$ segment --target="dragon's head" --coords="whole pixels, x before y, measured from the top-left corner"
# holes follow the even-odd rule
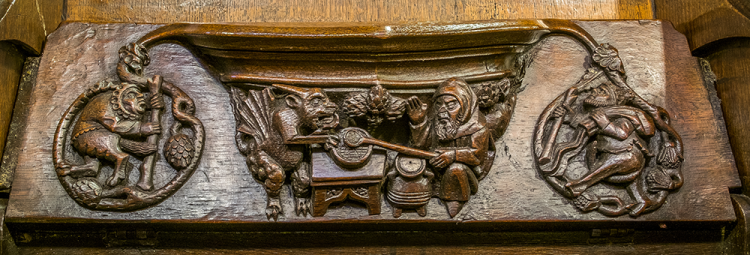
[[[336,113],[337,107],[320,88],[302,88],[288,85],[274,84],[275,87],[285,92],[289,93],[285,98],[286,105],[295,110],[300,119],[302,125],[310,129],[318,131],[327,130],[337,127],[340,119]]]

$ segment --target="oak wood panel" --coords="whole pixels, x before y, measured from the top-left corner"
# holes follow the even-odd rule
[[[22,67],[26,54],[40,54],[47,35],[56,29],[62,20],[63,0],[50,0],[46,1],[34,0],[0,0],[0,154],[2,156],[9,127]],[[0,173],[0,188],[7,189],[10,185],[12,173],[5,171],[9,168],[4,168]]]
[[[657,18],[670,20],[678,31],[685,34],[688,39],[693,54],[707,59],[716,75],[716,89],[720,99],[726,122],[732,148],[736,159],[738,171],[743,181],[745,194],[749,193],[748,184],[750,180],[750,142],[750,121],[747,103],[750,99],[750,88],[747,84],[750,79],[747,72],[750,68],[750,49],[747,37],[750,37],[750,20],[747,16],[750,12],[750,2],[743,0],[655,0],[655,6]]]
[[[716,87],[722,106],[734,154],[737,160],[737,165],[739,172],[744,184],[743,190],[746,195],[750,190],[750,161],[750,129],[750,110],[747,106],[750,101],[750,85],[748,87],[750,66],[750,40],[746,39],[739,39],[727,43],[715,51],[706,58],[709,62],[716,76]]]
[[[744,0],[654,0],[656,18],[663,19],[671,21],[677,30],[686,35],[692,51],[715,41],[727,38],[736,37],[745,37],[750,36],[750,19],[743,15],[742,9]]]
[[[12,113],[21,72],[24,60],[23,54],[13,45],[7,42],[0,41],[0,154],[1,156],[5,145],[5,140],[7,136]]]
[[[682,136],[686,150],[683,169],[687,182],[657,211],[634,220],[629,217],[609,218],[596,214],[582,214],[555,193],[535,172],[530,141],[536,120],[547,104],[573,84],[584,73],[587,53],[577,42],[565,37],[549,37],[537,45],[539,51],[525,76],[526,90],[519,95],[517,110],[503,139],[496,144],[500,154],[477,194],[455,219],[448,219],[442,206],[436,202],[430,204],[425,219],[411,213],[396,219],[389,215],[391,208],[384,205],[384,214],[367,216],[364,208],[346,205],[330,210],[323,218],[309,218],[294,215],[290,196],[282,197],[285,214],[280,220],[288,225],[268,223],[264,213],[265,195],[261,186],[248,173],[244,158],[235,150],[234,125],[226,91],[185,48],[170,44],[156,46],[151,50],[152,64],[146,69],[147,75],[160,73],[166,80],[179,84],[196,102],[197,115],[206,127],[206,150],[196,174],[183,188],[161,204],[144,210],[125,213],[91,211],[76,205],[62,188],[54,173],[49,150],[57,122],[65,109],[89,85],[113,76],[119,47],[158,27],[154,25],[69,23],[52,35],[40,67],[38,85],[34,89],[33,102],[27,120],[48,120],[35,125],[30,125],[24,138],[8,216],[17,224],[40,222],[103,222],[117,220],[136,222],[159,220],[168,223],[219,221],[230,223],[247,223],[257,228],[304,230],[306,221],[368,224],[386,228],[411,228],[404,222],[433,224],[436,228],[446,227],[471,229],[487,223],[542,221],[552,226],[556,221],[581,223],[587,221],[603,224],[626,223],[643,227],[682,221],[708,221],[721,225],[735,219],[726,187],[738,186],[733,160],[711,106],[695,59],[688,54],[685,38],[658,21],[578,22],[599,41],[611,43],[619,49],[635,91],[654,104],[663,105],[672,113],[675,127]],[[158,172],[155,179],[158,184],[170,178],[171,170]]]
[[[48,34],[55,30],[62,20],[63,0],[5,0],[0,2],[0,41],[12,41],[18,45],[29,53],[37,55],[41,53],[44,40]]]
[[[69,0],[66,5],[67,21],[98,22],[170,23],[185,22],[372,22],[417,21],[459,21],[499,19],[546,18],[574,19],[653,19],[651,0],[604,0],[598,1],[576,0],[496,0],[492,1],[474,0],[432,1],[428,0],[366,1],[327,0],[320,1],[302,0],[165,0],[161,1],[145,0],[119,1],[115,0]]]
[[[485,246],[477,245],[455,246],[372,246],[356,247],[346,246],[319,248],[285,248],[281,247],[267,248],[225,249],[164,249],[142,248],[73,248],[51,247],[23,247],[19,248],[19,254],[36,254],[41,255],[46,254],[65,255],[72,254],[111,255],[126,255],[176,254],[194,255],[213,254],[257,254],[261,255],[282,254],[412,254],[608,254],[612,255],[621,254],[720,254],[724,249],[721,243],[701,242],[693,243],[649,244],[644,245],[622,244],[574,245],[507,246],[503,247],[489,245]]]

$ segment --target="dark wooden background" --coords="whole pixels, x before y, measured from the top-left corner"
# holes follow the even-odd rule
[[[750,2],[743,0],[508,0],[487,1],[477,0],[430,1],[426,0],[362,1],[331,0],[325,1],[279,0],[56,0],[0,0],[0,79],[0,154],[3,149],[23,64],[26,57],[40,54],[45,37],[64,21],[93,22],[167,23],[182,22],[326,22],[463,21],[493,19],[545,18],[576,19],[669,19],[678,30],[686,35],[693,54],[706,59],[715,73],[716,85],[728,127],[728,132],[744,187],[740,192],[747,194],[750,150],[750,114],[747,105],[750,95],[747,85],[750,62],[750,19],[746,16],[750,11]],[[186,254],[219,252],[282,253],[294,252],[305,253],[499,253],[515,252],[532,253],[609,253],[613,254],[652,253],[671,254],[732,252],[730,241],[743,244],[747,241],[733,241],[732,236],[743,229],[741,219],[736,227],[721,231],[721,238],[709,236],[701,240],[684,240],[669,238],[642,243],[608,241],[585,244],[568,244],[560,242],[543,245],[521,245],[498,247],[491,245],[454,245],[426,244],[414,236],[393,246],[379,242],[375,245],[348,245],[342,240],[341,244],[326,248],[298,248],[270,247],[245,250],[187,250],[183,249],[155,250],[147,248],[111,249],[90,248],[22,247],[15,251],[20,253],[93,254],[182,253]],[[0,187],[7,193],[11,185],[11,174],[0,172]],[[501,238],[501,236],[478,235],[474,237],[461,236],[456,238]],[[526,236],[531,240],[545,237],[541,234]],[[307,239],[288,242],[317,242]],[[2,169],[12,171],[12,167],[0,165]],[[719,234],[708,231],[707,235]]]

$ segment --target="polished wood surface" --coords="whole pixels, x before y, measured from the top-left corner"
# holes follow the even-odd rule
[[[98,22],[170,23],[185,22],[370,22],[463,21],[497,19],[532,19],[547,18],[572,19],[653,19],[651,0],[606,0],[602,1],[570,0],[563,1],[555,0],[507,0],[429,1],[425,0],[415,1],[408,0],[386,1],[347,1],[337,0],[315,1],[284,0],[280,1],[266,0],[235,0],[227,1],[205,0],[168,0],[164,1],[138,0],[129,1],[69,0],[66,4],[67,21]]]
[[[548,18],[579,19],[641,19],[660,18],[673,20],[679,32],[687,34],[692,50],[700,46],[701,42],[712,41],[709,36],[698,36],[701,32],[688,30],[683,23],[692,21],[712,10],[709,5],[718,4],[728,16],[737,14],[726,8],[728,0],[687,0],[683,1],[655,0],[653,6],[649,0],[629,0],[583,1],[579,0],[471,1],[452,2],[442,1],[435,3],[428,1],[398,1],[394,3],[353,3],[345,1],[327,1],[323,3],[313,3],[309,1],[250,1],[246,0],[220,1],[202,1],[178,0],[152,1],[144,0],[128,1],[69,0],[63,9],[68,21],[97,22],[136,22],[143,23],[204,22],[302,22],[325,21],[337,22],[382,21],[463,21],[485,19]],[[716,238],[708,240],[687,240],[652,238],[654,242],[665,242],[658,244],[635,244],[631,241],[624,244],[613,244],[605,240],[606,244],[536,245],[514,245],[507,247],[498,247],[493,241],[480,245],[456,245],[455,243],[429,246],[419,242],[394,246],[385,245],[341,246],[329,242],[328,248],[261,248],[241,250],[221,250],[207,249],[201,250],[133,248],[125,249],[21,247],[21,254],[161,254],[165,253],[186,254],[221,253],[333,253],[483,253],[489,252],[570,254],[591,253],[630,254],[636,253],[685,254],[689,253],[702,254],[727,253],[727,246]],[[715,25],[708,26],[703,22],[693,22],[694,26],[709,34],[716,26],[730,29],[715,29],[724,32],[744,29],[746,23],[741,20],[722,21]],[[717,66],[723,65],[732,66],[732,62],[720,63],[716,60],[710,60],[718,77],[730,77],[729,73],[718,70]],[[666,11],[690,13],[681,23],[676,18],[663,15]],[[738,104],[727,106],[732,109],[746,108],[746,100],[738,100]],[[736,82],[738,90],[744,90],[742,83]],[[718,232],[710,232],[704,236],[718,236]],[[543,235],[534,235],[530,239],[544,238]],[[5,3],[10,1],[0,1],[0,10]],[[658,15],[652,15],[655,8]],[[735,58],[741,58],[735,51]],[[499,240],[503,237],[489,237]]]
[[[44,41],[47,35],[56,29],[62,20],[63,0],[51,0],[42,2],[35,0],[0,0],[0,156],[3,154],[17,92],[18,84],[20,80],[23,63],[27,54],[36,55],[41,54]],[[7,189],[10,185],[12,170],[8,171],[8,167],[3,169],[0,173],[0,189]]]
[[[426,217],[409,214],[397,219],[390,216],[390,207],[384,207],[382,215],[370,216],[360,207],[348,205],[329,211],[325,217],[313,218],[295,215],[289,194],[284,191],[284,215],[278,222],[298,223],[287,230],[295,230],[311,222],[346,223],[365,229],[378,224],[391,223],[390,228],[409,228],[407,222],[424,227],[433,223],[446,226],[455,222],[458,229],[500,226],[505,222],[521,222],[578,223],[587,221],[603,224],[619,223],[638,228],[683,222],[700,221],[721,225],[735,220],[727,189],[739,186],[729,148],[711,105],[695,59],[689,55],[684,37],[660,21],[572,21],[598,42],[609,42],[619,49],[635,92],[656,105],[663,105],[672,115],[672,120],[685,145],[684,175],[688,182],[657,211],[636,218],[624,217],[611,218],[595,213],[582,213],[562,199],[537,175],[530,142],[538,116],[552,100],[565,91],[584,74],[589,52],[581,43],[568,37],[550,35],[535,45],[536,52],[524,78],[525,90],[518,94],[518,103],[505,135],[494,144],[500,149],[495,163],[475,195],[456,218],[449,218],[438,201],[430,203]],[[199,169],[184,187],[162,203],[143,210],[125,213],[93,211],[76,205],[64,190],[56,176],[49,150],[57,122],[71,103],[90,86],[113,75],[119,47],[152,31],[165,31],[156,25],[68,23],[50,37],[46,54],[40,64],[38,84],[34,89],[27,121],[48,120],[27,128],[28,135],[22,138],[24,153],[20,155],[8,215],[9,222],[17,224],[118,221],[131,222],[158,220],[176,224],[200,223],[214,221],[267,227],[263,188],[248,172],[244,157],[236,149],[232,111],[226,89],[186,48],[173,44],[161,44],[150,51],[152,62],[146,69],[147,75],[160,74],[167,81],[177,84],[195,100],[196,115],[205,125],[206,145]],[[164,162],[159,162],[162,171],[155,175],[155,183],[166,183],[174,173]],[[426,69],[411,71],[401,64],[410,79],[424,76],[437,77]],[[448,35],[437,34],[437,40],[427,41],[423,46],[440,45]],[[342,98],[343,93],[330,90],[331,99]],[[401,97],[414,92],[393,90],[394,95]],[[265,35],[270,39],[291,40],[282,36]],[[552,30],[557,21],[543,20]],[[293,56],[304,53],[303,49],[287,53]],[[476,30],[470,30],[473,34],[465,38],[478,37]],[[400,31],[401,26],[388,26],[394,31]],[[372,28],[376,31],[385,31],[384,26]],[[315,58],[303,61],[315,64]],[[338,44],[345,45],[349,41],[341,40]],[[389,39],[382,39],[384,45],[388,45]]]
[[[750,130],[750,111],[746,104],[750,101],[750,87],[747,82],[750,81],[750,42],[747,38],[750,34],[750,2],[741,0],[655,0],[656,18],[670,20],[678,31],[686,35],[694,55],[705,58],[711,66],[704,68],[709,72],[713,71],[716,89],[721,102],[733,151],[735,156],[739,173],[743,181],[743,194],[750,194]]]
[[[24,58],[23,54],[13,45],[7,42],[0,41],[0,154],[1,156],[5,145],[5,140],[7,136],[17,90]]]
[[[35,0],[0,0],[0,41],[12,41],[28,53],[37,55],[42,52],[43,43],[47,35],[55,30],[63,18],[63,0],[47,0],[43,1]]]

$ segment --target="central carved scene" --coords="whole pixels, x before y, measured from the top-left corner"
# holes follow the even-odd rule
[[[393,217],[400,217],[404,210],[412,210],[425,217],[427,205],[433,197],[439,198],[445,206],[450,217],[454,217],[477,190],[479,183],[491,169],[495,155],[494,141],[500,138],[509,122],[520,86],[524,66],[521,59],[513,69],[496,78],[471,83],[460,77],[449,78],[439,82],[435,88],[418,91],[403,89],[389,89],[380,84],[361,89],[350,89],[339,92],[327,91],[317,87],[306,87],[278,84],[255,89],[229,86],[237,126],[236,141],[240,152],[245,155],[250,172],[265,188],[268,201],[266,212],[268,217],[276,220],[281,211],[282,185],[291,185],[296,215],[324,216],[330,204],[349,200],[358,201],[366,205],[369,214],[380,214],[381,196],[393,207]]]

